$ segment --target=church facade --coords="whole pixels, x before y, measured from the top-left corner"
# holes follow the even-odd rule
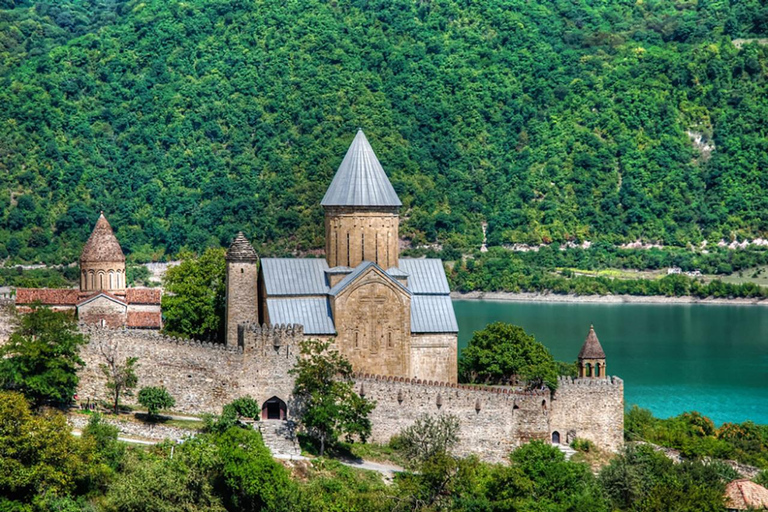
[[[260,261],[252,247],[240,232],[227,252],[227,289],[226,342],[228,346],[242,346],[246,324],[303,325],[304,337],[331,340],[334,348],[348,358],[356,372],[444,382],[457,382],[457,341],[458,327],[442,262],[438,259],[419,259],[399,258],[399,210],[402,204],[362,130],[356,135],[321,203],[325,211],[325,259],[265,258]]]

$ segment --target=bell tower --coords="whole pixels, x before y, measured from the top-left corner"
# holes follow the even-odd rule
[[[593,326],[590,326],[590,330],[586,339],[578,355],[579,378],[606,378],[606,356],[597,337]]]
[[[362,130],[358,131],[321,203],[325,211],[325,245],[326,257],[329,267],[347,267],[354,268],[364,261],[372,261],[384,269],[398,266],[399,256],[399,209],[402,204]]]
[[[258,299],[257,290],[258,268],[258,255],[243,233],[239,232],[228,249],[226,255],[226,333],[226,346],[238,346],[238,325],[245,322],[258,323]]]

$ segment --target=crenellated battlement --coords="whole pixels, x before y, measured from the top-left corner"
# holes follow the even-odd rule
[[[359,381],[369,381],[393,383],[400,383],[411,386],[420,386],[434,388],[447,388],[492,394],[496,394],[524,396],[544,396],[549,397],[551,391],[547,388],[534,390],[526,390],[521,388],[501,387],[493,387],[477,385],[452,383],[437,381],[388,376],[364,373],[358,373],[353,375],[354,380]]]
[[[295,324],[286,325],[282,324],[275,325],[246,322],[238,325],[238,345],[246,352],[260,353],[264,357],[275,353],[289,356],[299,353],[299,345],[305,335],[303,325]]]
[[[155,330],[142,330],[119,328],[102,327],[90,324],[81,323],[78,328],[82,333],[94,338],[113,337],[117,336],[129,342],[134,341],[140,343],[150,342],[150,343],[175,345],[181,347],[192,347],[216,351],[223,351],[235,353],[243,353],[242,347],[229,347],[220,343],[206,342],[189,338],[176,337],[165,334]]]
[[[623,388],[623,381],[621,378],[614,376],[610,376],[606,378],[577,378],[560,376],[558,379],[558,390],[569,388]]]

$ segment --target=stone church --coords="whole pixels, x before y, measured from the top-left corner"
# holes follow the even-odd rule
[[[304,337],[332,340],[335,348],[348,358],[356,372],[455,383],[457,379],[457,323],[450,296],[450,290],[441,259],[399,258],[399,210],[402,204],[362,130],[356,135],[321,203],[325,211],[325,259],[263,258],[259,263],[256,251],[240,232],[227,252],[227,287],[226,342],[228,346],[242,346],[246,324],[303,325]]]
[[[127,287],[125,256],[111,226],[103,214],[101,213],[91,234],[82,251],[79,262],[80,272],[80,288],[20,288],[16,290],[15,304],[19,312],[27,312],[36,302],[57,311],[68,311],[77,314],[79,322],[106,327],[124,327],[136,329],[160,329],[162,325],[160,289]]]

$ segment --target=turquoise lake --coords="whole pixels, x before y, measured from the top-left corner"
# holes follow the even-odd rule
[[[649,409],[658,417],[667,417],[693,410],[699,411],[717,423],[751,421],[768,425],[768,308],[761,306],[662,304],[602,304],[507,302],[456,300],[454,304],[460,330],[459,347],[464,348],[474,332],[491,322],[502,321],[520,325],[546,346],[557,360],[571,361],[575,359],[592,323],[606,354],[608,374],[623,378],[625,385],[625,403]]]

